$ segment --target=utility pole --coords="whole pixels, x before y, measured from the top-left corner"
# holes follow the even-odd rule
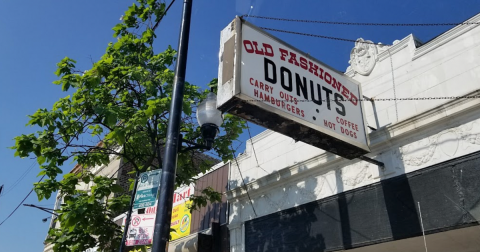
[[[186,67],[190,27],[192,0],[184,0],[181,25],[179,38],[178,55],[176,64],[171,106],[170,109],[170,115],[167,132],[167,138],[162,169],[163,168],[159,190],[159,198],[157,206],[157,210],[154,230],[152,252],[165,252],[169,238],[174,188],[178,149],[178,145],[181,144],[179,137],[184,89]]]

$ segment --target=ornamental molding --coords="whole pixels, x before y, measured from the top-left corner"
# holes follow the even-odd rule
[[[479,26],[480,20],[480,14],[478,14],[473,17],[463,22],[466,23],[470,23],[467,25],[460,25],[456,26],[433,39],[427,43],[421,46],[416,50],[412,60],[415,60],[419,58],[441,46],[449,42],[471,30]]]
[[[272,173],[243,185],[243,184],[226,192],[227,200],[232,201],[230,200],[247,198],[245,187],[248,188],[249,195],[254,198],[263,196],[268,191],[274,187],[291,183],[293,181],[297,181],[310,176],[316,177],[323,172],[321,171],[329,171],[333,167],[337,165],[347,164],[351,161],[342,158],[333,154],[325,152],[319,155],[294,165]],[[232,175],[235,169],[232,164]]]
[[[357,162],[353,164],[343,168],[342,173],[343,180],[344,185],[348,186],[352,188],[355,188],[365,183],[365,182],[373,180],[373,175],[370,170],[370,163],[366,162]]]
[[[375,66],[377,59],[378,50],[376,44],[369,40],[365,40],[362,38],[358,38],[355,43],[355,47],[351,50],[349,63],[354,72],[362,75],[367,76],[371,73]],[[380,43],[379,47],[384,47]]]
[[[480,109],[480,99],[457,99],[444,104],[436,108],[394,124],[380,128],[369,134],[371,154],[375,155],[393,146],[398,146],[400,142],[405,142],[407,139],[417,135],[427,134],[433,130],[463,121],[470,121],[474,118],[478,118],[478,109]],[[347,166],[352,162],[332,154],[326,152],[312,158],[283,169],[247,183],[246,186],[251,197],[260,197],[276,186],[302,180],[310,176],[315,177],[328,171],[337,166]],[[226,192],[227,200],[247,198],[245,187],[241,184],[231,190]],[[470,136],[463,139],[468,141],[477,143],[480,139],[476,137]],[[232,163],[231,170],[232,174],[238,173],[236,165]],[[465,95],[470,96],[480,95],[480,90]],[[414,161],[412,158],[410,162],[423,162],[428,161]],[[354,178],[352,184],[359,183]]]
[[[381,62],[386,59],[389,58],[395,54],[410,46],[414,47],[412,50],[414,51],[416,47],[422,44],[419,39],[412,34],[410,34],[401,40],[397,40],[393,41],[392,45],[385,45],[381,43],[373,44],[370,46],[375,46],[377,52],[375,58],[375,62]],[[350,77],[354,77],[357,72],[351,64],[346,70],[345,74]],[[355,48],[352,49],[349,63],[352,64],[352,54]],[[356,44],[359,40],[363,40],[362,38],[358,38]],[[365,42],[374,43],[371,41],[367,40]],[[360,73],[358,74],[365,75]],[[370,74],[364,76],[368,76]]]
[[[466,143],[476,145],[480,145],[480,133],[472,133],[473,128],[478,129],[480,125],[479,125],[478,120],[472,122],[448,129],[442,131],[434,135],[406,145],[399,148],[399,152],[396,152],[398,158],[402,160],[404,164],[411,166],[421,166],[430,163],[433,159],[435,153],[439,154],[443,156],[455,157],[461,143]]]
[[[455,99],[428,111],[422,113],[406,119],[392,125],[381,127],[369,134],[371,152],[380,151],[384,148],[386,143],[389,144],[394,140],[407,137],[413,134],[421,134],[420,130],[425,129],[431,126],[434,127],[442,127],[448,121],[452,120],[459,121],[459,117],[454,119],[451,117],[457,117],[463,114],[478,114],[478,110],[480,106],[480,99]],[[465,94],[464,96],[480,96],[480,90],[478,90]]]
[[[416,48],[412,48],[413,52],[412,61],[417,59],[432,51],[464,34],[473,29],[477,28],[480,24],[480,14],[478,14],[473,17],[465,21],[464,23],[472,23],[467,25],[459,25],[441,34],[435,38],[428,42],[424,44],[417,38],[412,34],[411,34],[399,41],[397,40],[394,41],[392,46],[384,46],[387,50],[383,50],[383,52],[378,51],[376,61],[382,61],[387,58],[403,49],[408,46],[410,40]],[[352,77],[358,72],[353,68],[353,64],[346,69],[345,73],[347,76]]]

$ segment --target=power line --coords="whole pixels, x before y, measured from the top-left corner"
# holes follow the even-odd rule
[[[322,102],[333,101],[331,102],[338,101],[336,102],[358,101],[372,101],[372,100],[376,102],[379,101],[407,101],[430,100],[446,100],[469,99],[479,99],[480,95],[469,95],[465,96],[449,96],[427,97],[414,97],[380,98],[374,98],[376,97],[368,98],[346,99],[342,100],[330,99],[329,100],[325,99],[321,99]],[[259,99],[253,100],[254,99],[250,99],[245,101],[254,102],[270,102],[270,100],[263,100]],[[307,102],[313,102],[313,100],[304,99],[302,100],[297,100],[298,103]],[[282,101],[281,99],[278,100]],[[286,101],[287,103],[287,100],[283,100]],[[317,100],[314,101],[318,102]]]
[[[248,187],[247,187],[244,179],[239,166],[238,161],[236,157],[235,153],[233,149],[233,146],[231,146],[231,150],[236,163],[237,168],[241,177],[242,181],[244,187],[249,200],[250,204],[255,215],[255,217],[258,217],[252,202],[252,200],[250,196],[248,191]]]
[[[308,23],[313,23],[333,25],[341,25],[364,26],[390,26],[394,27],[417,26],[430,27],[435,26],[446,26],[469,25],[479,25],[480,22],[472,22],[450,23],[381,23],[359,22],[343,22],[331,21],[311,20],[297,19],[281,18],[261,16],[251,15],[244,15],[240,17],[245,17],[263,19],[279,21],[295,22]]]
[[[247,129],[249,136],[252,146],[252,151],[253,149],[254,156],[256,160],[257,166],[261,169],[268,174],[268,172],[263,168],[259,165],[259,163],[255,149],[252,136],[250,130],[250,128],[247,121],[246,122]]]
[[[1,195],[0,196],[1,197],[7,194],[13,190],[26,176],[33,168],[35,164],[35,159],[28,169],[15,181],[11,187],[6,188],[6,191]]]
[[[14,214],[17,210],[29,196],[34,190],[33,187],[31,190],[25,197],[11,213],[0,223],[0,226]],[[41,180],[47,175],[43,175],[39,180],[38,183],[42,181]]]
[[[327,39],[340,41],[357,43],[370,44],[378,44],[376,43],[365,41],[359,41],[352,39],[348,39],[335,37],[306,33],[278,29],[265,27],[259,27],[260,29],[278,32],[288,33],[290,34],[306,36],[321,38]],[[389,46],[388,44],[384,44],[382,45]]]
[[[30,195],[34,190],[34,188],[31,189],[31,190],[20,203],[0,224],[0,226],[14,214],[23,203]],[[166,9],[162,14],[162,15],[152,29],[152,30],[156,31],[155,30],[158,26],[160,22],[166,14],[175,1],[176,0],[172,0],[172,1]],[[27,172],[28,173],[33,167],[33,163],[32,165],[27,171],[23,176],[20,180],[23,179]],[[118,172],[123,166],[123,165],[110,177],[110,178],[114,176],[114,174]],[[42,182],[40,181],[47,175],[43,175],[38,182]],[[17,182],[12,188],[16,186]],[[11,189],[10,190],[6,192],[6,193],[10,191]]]
[[[161,21],[175,1],[176,0],[172,0],[168,7],[166,9],[162,14],[158,21],[156,23],[153,27],[152,30],[155,31]]]

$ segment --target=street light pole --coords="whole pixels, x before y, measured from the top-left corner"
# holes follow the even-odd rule
[[[192,0],[184,0],[179,40],[178,53],[176,65],[171,105],[170,110],[166,144],[165,147],[161,178],[159,190],[159,198],[157,206],[157,210],[154,230],[152,252],[164,252],[169,239],[171,218],[176,168],[177,161],[178,145],[180,144],[179,137],[184,89],[189,37],[192,4]]]

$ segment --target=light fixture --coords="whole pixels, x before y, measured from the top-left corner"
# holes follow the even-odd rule
[[[223,119],[222,112],[217,109],[216,104],[217,96],[211,91],[207,96],[205,100],[200,103],[197,108],[197,120],[201,128],[201,132],[202,136],[205,141],[205,144],[210,150],[212,147],[216,136],[219,132],[219,127],[223,123]]]

